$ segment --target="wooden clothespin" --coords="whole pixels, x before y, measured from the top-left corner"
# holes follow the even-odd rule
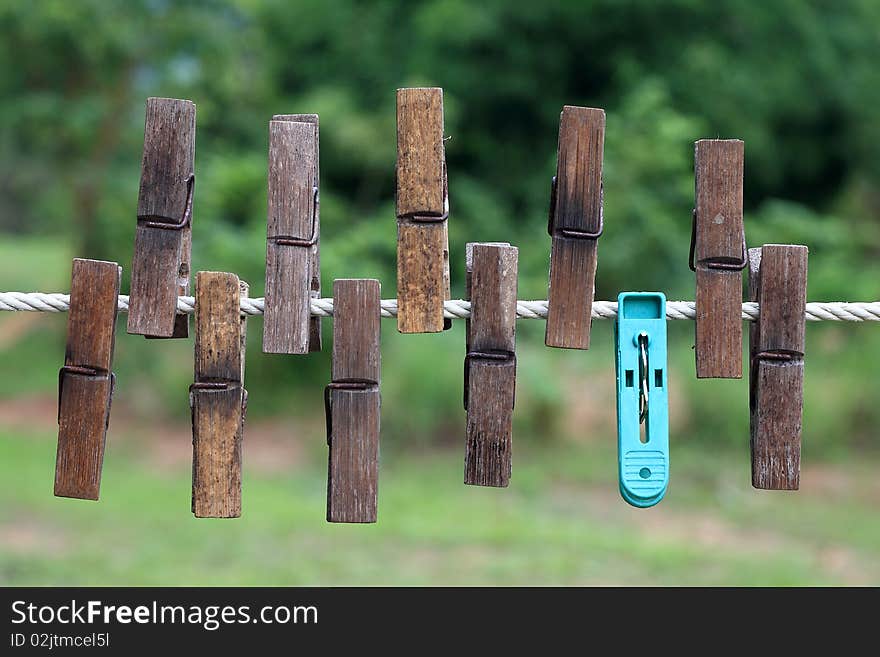
[[[117,263],[83,259],[73,259],[65,361],[59,373],[58,439],[54,491],[55,496],[97,500],[99,495],[104,449],[115,379],[112,370],[118,297],[122,270]]]
[[[192,205],[195,179],[193,166],[195,145],[195,106],[191,101],[161,98],[148,98],[146,108],[145,134],[134,252],[132,261],[131,284],[127,333],[163,338],[188,337],[188,314],[177,314],[177,296],[188,294],[190,273]]]
[[[196,517],[232,518],[241,516],[241,452],[247,395],[244,384],[246,317],[240,313],[240,297],[247,297],[249,287],[234,274],[202,271],[197,274],[195,304],[195,377],[190,390],[193,430],[193,460],[192,511]]]
[[[771,244],[749,250],[749,300],[759,302],[760,317],[750,328],[750,416],[752,485],[758,489],[798,490],[799,484],[802,419],[808,248],[804,246]]]
[[[516,363],[515,349],[518,249],[506,243],[468,243],[466,249],[468,295],[471,302],[471,317],[467,324],[467,353],[464,366],[464,406],[467,412],[465,484],[500,487],[507,487],[511,475],[512,415],[514,406]]]
[[[695,142],[695,203],[689,263],[696,276],[696,340],[695,351],[697,378],[742,378],[742,271],[747,265],[746,245],[743,218],[743,172],[744,146],[741,140],[703,140]]]
[[[374,279],[336,279],[334,283],[332,382],[325,388],[325,404],[329,453],[327,511],[327,522],[367,523],[376,522],[380,417],[380,283]]]
[[[557,171],[552,183],[549,230],[552,239],[551,246],[548,312],[545,339],[545,346],[588,350],[590,342],[591,316],[597,261],[597,241],[603,230],[602,168],[605,126],[604,110],[582,107],[564,106],[560,119]]]
[[[275,115],[270,124],[267,246],[263,347],[265,353],[302,354],[321,350],[320,317],[310,317],[310,299],[320,297],[319,233],[319,139],[318,116],[314,114]]]
[[[397,183],[396,206],[398,233],[397,285],[398,289],[398,330],[402,333],[423,333],[438,332],[450,327],[452,323],[444,319],[443,301],[450,298],[448,231],[447,219],[449,211],[446,167],[443,137],[444,121],[442,88],[407,88],[397,90]]]

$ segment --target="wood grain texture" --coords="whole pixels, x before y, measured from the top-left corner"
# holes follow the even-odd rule
[[[310,282],[310,298],[317,299],[321,297],[320,250],[319,246],[320,234],[320,196],[315,205],[315,231],[316,244],[310,248],[311,261],[310,266],[311,277]],[[279,114],[273,116],[273,120],[282,121],[289,121],[314,124],[316,132],[316,153],[315,160],[316,164],[315,173],[316,186],[320,189],[320,152],[319,129],[319,116],[315,114]],[[309,346],[309,352],[320,352],[322,348],[322,342],[321,317],[311,316],[309,322],[310,327]]]
[[[320,294],[318,243],[304,245],[280,243],[285,237],[308,241],[318,237],[318,205],[315,191],[318,186],[318,124],[315,116],[313,121],[305,122],[274,120],[270,122],[266,281],[263,342],[263,352],[301,354],[320,349],[320,324],[310,316],[310,300]]]
[[[466,297],[469,301],[471,293],[473,278],[473,250],[476,245],[506,246],[510,246],[509,242],[469,242],[465,244],[465,269]],[[465,337],[467,350],[470,351],[471,346],[470,339],[470,317],[465,320]]]
[[[808,249],[804,246],[782,245],[766,245],[761,248],[749,250],[749,299],[760,303],[760,318],[750,326],[750,437],[753,487],[761,489],[797,490],[799,486],[803,396],[805,317]],[[783,359],[773,358],[774,354],[789,355]]]
[[[602,171],[605,129],[605,112],[601,109],[570,106],[565,106],[560,117],[554,222],[555,229],[570,229],[596,232],[600,226]]]
[[[179,230],[150,227],[145,222],[176,224],[183,219],[192,182],[195,144],[195,106],[191,101],[150,97],[147,101],[143,155],[137,214],[138,218],[132,264],[131,283],[127,329],[129,333],[157,337],[188,337],[188,318],[177,315],[177,295],[188,293],[191,256],[191,222]]]
[[[239,312],[240,296],[248,293],[235,274],[216,272],[199,272],[196,279],[195,320],[196,331],[195,350],[195,382],[190,395],[193,420],[193,468],[192,511],[196,517],[232,518],[241,516],[241,451],[246,393],[243,387],[244,361],[244,321]]]
[[[697,378],[742,378],[742,271],[714,269],[709,266],[713,262],[736,263],[743,258],[743,176],[744,146],[741,140],[700,140],[695,143],[695,237],[694,262],[696,277],[695,361]]]
[[[332,383],[328,388],[329,401],[327,521],[332,522],[369,523],[377,520],[378,461],[380,420],[380,285],[376,279],[339,279],[334,282],[334,297]]]
[[[377,521],[378,467],[380,420],[380,394],[378,389],[356,390],[344,390],[331,390],[332,434],[330,438],[328,468],[327,521],[342,523],[373,523]]]
[[[760,293],[758,299],[761,308],[758,326],[757,346],[759,350],[785,350],[803,353],[805,346],[805,309],[807,290],[808,247],[799,245],[789,245],[767,244],[762,247],[759,285]]]
[[[435,216],[444,214],[446,208],[445,179],[445,160],[443,138],[444,120],[442,88],[406,88],[397,90],[397,174],[396,213],[398,217],[410,217],[416,215]]]
[[[469,274],[470,286],[468,292],[471,303],[471,315],[469,327],[469,347],[475,351],[500,350],[511,352],[515,350],[518,259],[518,248],[507,244],[473,243],[470,249],[472,254]]]
[[[332,366],[332,381],[359,380],[380,381],[380,285],[377,279],[335,279],[334,284],[334,304]]]
[[[450,298],[448,234],[446,222],[418,224],[400,220],[398,228],[397,288],[398,310],[398,330],[402,333],[415,333],[438,332],[444,330],[443,301]]]
[[[551,347],[589,349],[592,310],[597,262],[597,240],[574,237],[564,231],[596,232],[600,229],[602,214],[602,167],[604,146],[605,112],[600,109],[564,106],[560,119],[556,183],[550,225],[551,239],[550,273],[548,296],[548,314],[544,344]]]
[[[112,367],[121,269],[116,262],[73,259],[65,361],[65,367],[87,368],[91,373],[62,370],[59,379],[59,424],[54,491],[56,496],[95,500],[99,498],[101,475],[112,393]]]
[[[443,318],[443,301],[450,298],[448,227],[445,219],[429,223],[418,221],[419,217],[444,218],[448,211],[445,156],[443,141],[443,96],[440,88],[413,88],[397,90],[397,131],[396,200],[398,232],[398,330],[402,333],[439,332],[451,326]]]
[[[591,313],[595,290],[595,281],[598,246],[597,241],[552,237],[548,297],[548,313],[545,334],[545,346],[573,349],[590,349]]]
[[[472,485],[503,487],[508,486],[511,473],[512,419],[515,391],[515,343],[518,249],[507,244],[491,243],[467,244],[468,295],[471,302],[471,317],[467,325],[467,357],[465,363],[466,408],[467,412],[465,471],[464,483]]]
[[[469,392],[466,433],[466,450],[464,484],[492,487],[508,487],[512,469],[512,418],[515,390],[516,361],[470,360]]]

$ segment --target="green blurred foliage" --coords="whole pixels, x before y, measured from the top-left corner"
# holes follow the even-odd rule
[[[64,288],[70,255],[113,259],[124,265],[125,289],[132,248],[145,100],[149,95],[191,98],[198,106],[193,268],[236,271],[262,296],[265,246],[267,122],[274,113],[317,112],[321,118],[322,275],[325,291],[336,277],[371,276],[383,281],[383,297],[395,297],[394,155],[395,135],[394,89],[414,85],[442,85],[445,94],[453,296],[462,295],[464,242],[503,239],[520,246],[520,298],[546,297],[549,240],[546,231],[549,183],[555,164],[559,109],[566,103],[606,108],[605,176],[606,230],[601,242],[596,298],[612,299],[623,289],[663,289],[670,299],[693,298],[693,277],[686,264],[693,196],[693,141],[703,137],[738,137],[746,142],[745,201],[748,243],[787,242],[810,245],[809,299],[880,299],[880,31],[880,4],[872,0],[748,2],[570,0],[529,3],[502,1],[239,0],[232,2],[149,0],[45,0],[0,4],[0,229],[9,245],[0,288],[36,289],[49,283]],[[462,328],[439,336],[398,336],[389,323],[383,333],[383,434],[394,444],[448,439],[460,435]],[[865,355],[880,356],[876,328],[810,327],[806,436],[822,446],[871,444],[880,415]],[[543,439],[580,432],[559,419],[572,404],[592,403],[575,393],[589,381],[600,380],[606,395],[612,375],[608,326],[598,326],[595,348],[587,354],[545,351],[540,326],[521,322],[517,419],[526,434]],[[683,323],[670,332],[682,410],[673,419],[682,438],[741,443],[746,420],[745,382],[694,382],[691,325]],[[120,333],[117,354],[123,396],[145,411],[187,415],[184,390],[190,378],[189,343],[149,343]],[[248,371],[251,413],[314,414],[328,374],[327,353],[296,358],[260,354],[260,319],[251,323]],[[25,368],[48,367],[46,377],[24,377],[37,388],[51,390],[63,321],[27,335],[9,357]],[[41,237],[58,257],[57,275],[43,274],[27,248]],[[22,392],[22,387],[6,383],[4,393]]]

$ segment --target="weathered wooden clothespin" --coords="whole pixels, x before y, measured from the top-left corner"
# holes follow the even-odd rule
[[[196,517],[232,518],[241,516],[241,454],[247,395],[244,384],[246,317],[240,313],[240,297],[247,297],[248,286],[234,274],[202,271],[196,276],[195,314],[195,355],[194,382],[190,388],[193,430],[192,511]]]
[[[743,218],[743,172],[744,146],[741,140],[715,140],[706,139],[695,142],[695,202],[689,263],[696,274],[696,338],[695,351],[697,378],[742,378],[742,271],[747,265],[746,245]]]
[[[552,183],[549,225],[549,232],[552,238],[551,246],[548,312],[545,339],[545,346],[588,350],[590,342],[591,316],[597,261],[597,241],[603,230],[602,168],[605,126],[605,112],[600,109],[565,106],[560,118],[557,171]]]
[[[803,386],[808,249],[805,245],[771,245],[749,249],[749,300],[759,302],[760,315],[750,328],[750,417],[752,485],[760,489],[795,490],[799,488],[801,439],[803,404]]]
[[[514,407],[516,366],[515,345],[517,298],[518,249],[506,243],[469,243],[466,247],[467,279],[468,293],[471,304],[471,317],[467,324],[467,353],[464,365],[464,406],[467,412],[465,475],[464,484],[500,487],[508,486],[511,473],[512,417]]]
[[[195,106],[191,101],[161,98],[149,98],[146,107],[145,133],[134,251],[132,265],[127,332],[152,337],[188,337],[188,314],[177,314],[177,296],[188,294],[190,274],[192,205],[194,188]]]
[[[328,444],[329,448],[327,510],[327,522],[367,523],[376,522],[380,417],[380,283],[374,279],[336,279],[334,283],[332,382],[325,388],[325,402]]]
[[[120,287],[121,269],[115,262],[80,259],[73,260],[65,362],[59,373],[58,438],[54,492],[58,496],[98,500],[106,435],[115,380],[112,371],[118,296]]]
[[[320,297],[319,234],[319,139],[318,116],[313,114],[276,115],[270,123],[266,278],[263,343],[264,353],[302,354],[321,350],[320,317],[310,317],[310,299]]]
[[[396,209],[398,229],[397,262],[398,330],[402,333],[421,333],[438,332],[450,327],[451,323],[444,319],[443,301],[450,298],[448,234],[448,217],[449,209],[443,132],[444,124],[442,88],[407,88],[397,90],[397,153],[396,174],[397,180]]]

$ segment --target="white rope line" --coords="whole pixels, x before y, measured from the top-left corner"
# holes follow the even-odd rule
[[[806,304],[805,320],[810,321],[847,321],[851,322],[880,321],[880,302],[811,302]],[[0,292],[0,311],[63,312],[69,309],[69,295],[57,293],[21,292]],[[547,319],[547,300],[518,300],[517,305],[517,318],[522,319]],[[695,303],[691,301],[671,301],[666,303],[666,319],[671,320],[695,320]],[[454,319],[466,319],[470,317],[470,302],[463,300],[449,300],[444,303],[444,317]],[[592,319],[614,319],[617,315],[617,303],[609,301],[594,301],[592,308]],[[311,300],[311,315],[331,317],[333,313],[333,301],[330,297]],[[246,298],[241,300],[241,313],[248,315],[263,315],[264,298]],[[397,317],[397,299],[381,300],[381,315],[384,319]],[[742,320],[755,321],[759,314],[759,304],[751,302],[742,303]],[[194,314],[194,297],[181,295],[178,299],[178,313]],[[128,295],[120,295],[118,299],[118,311],[128,312]]]

